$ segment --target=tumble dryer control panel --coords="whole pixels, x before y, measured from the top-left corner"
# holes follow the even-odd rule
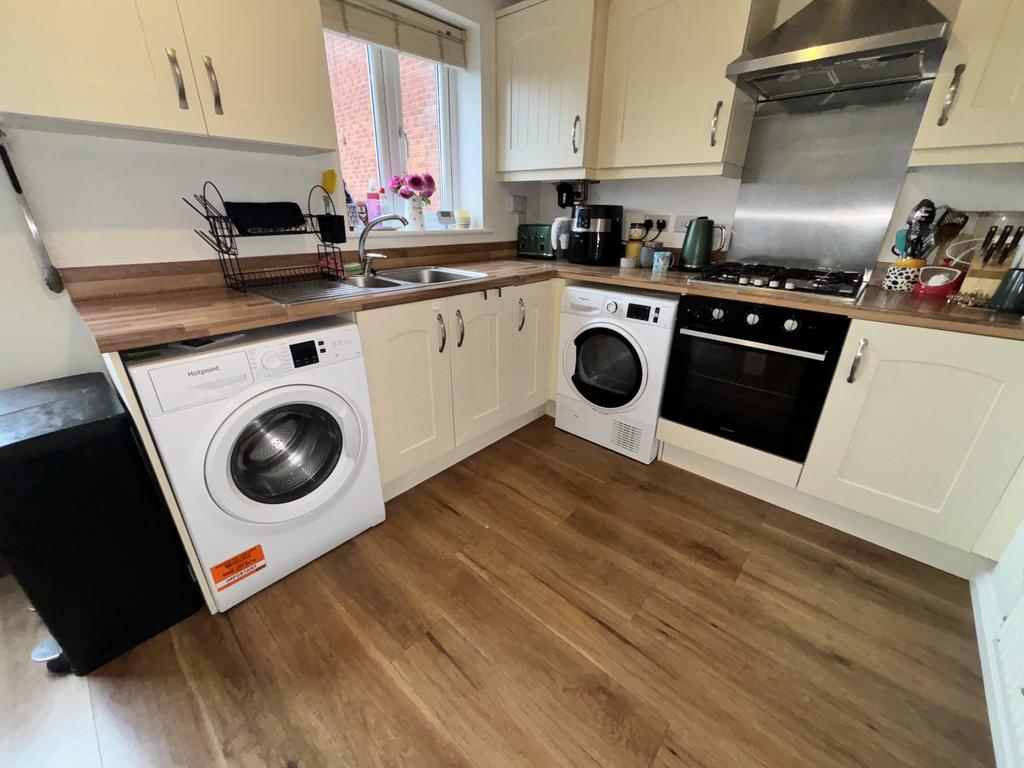
[[[566,288],[563,301],[563,313],[617,321],[627,324],[636,323],[672,329],[678,300],[641,293],[628,293],[599,289],[571,286]]]

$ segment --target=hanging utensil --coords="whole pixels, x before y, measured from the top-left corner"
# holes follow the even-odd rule
[[[6,134],[0,129],[0,158],[19,203],[33,242],[38,262],[43,274],[44,281],[48,289],[56,294],[64,291],[64,283],[61,275],[52,262],[28,202],[25,196],[4,141]]]

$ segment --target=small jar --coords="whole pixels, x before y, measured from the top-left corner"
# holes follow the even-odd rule
[[[632,260],[639,260],[643,246],[644,228],[641,223],[631,223],[628,232],[628,239],[625,248],[625,258]]]

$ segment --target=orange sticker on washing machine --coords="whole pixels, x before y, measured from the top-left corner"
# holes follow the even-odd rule
[[[262,545],[256,545],[210,568],[216,590],[220,592],[247,577],[261,570],[267,566]]]

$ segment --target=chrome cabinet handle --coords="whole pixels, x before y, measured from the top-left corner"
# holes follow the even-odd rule
[[[966,64],[960,63],[955,67],[952,79],[945,98],[943,108],[937,122],[937,126],[944,126],[948,121],[951,110],[954,104],[962,76],[966,68]]]
[[[578,130],[581,120],[580,115],[576,115],[572,124],[571,141],[573,153],[577,154],[579,150],[578,141]]]
[[[461,348],[463,344],[465,336],[465,327],[462,315],[460,310],[456,310],[456,318],[458,322],[459,328],[459,337],[457,343],[457,348]]]
[[[165,53],[168,59],[176,85],[178,96],[179,108],[185,110],[189,108],[182,72],[179,64],[175,49],[167,46]]]
[[[518,302],[520,310],[521,318],[518,328],[518,331],[521,332],[525,326],[527,315],[525,304],[522,298],[519,298]]]
[[[861,338],[859,342],[858,348],[850,368],[849,374],[847,378],[847,383],[854,383],[857,372],[861,364],[868,341],[866,338]]]
[[[214,112],[219,115],[224,115],[223,111],[221,93],[216,73],[213,66],[211,56],[203,56],[203,62],[210,82],[214,100]]]
[[[443,353],[446,347],[447,335],[446,326],[442,314],[438,313],[436,317],[439,325],[440,337],[439,353]]]
[[[719,100],[716,105],[710,125],[710,146],[714,148],[717,144],[717,130],[719,119],[721,109],[723,105],[723,101]]]

